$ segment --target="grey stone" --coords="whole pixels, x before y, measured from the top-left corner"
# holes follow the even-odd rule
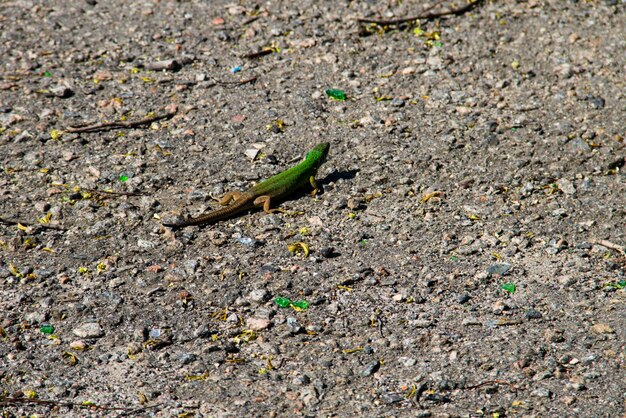
[[[72,331],[75,336],[86,339],[91,338],[98,338],[104,336],[104,331],[100,325],[96,322],[92,322],[88,323],[85,323],[76,328]]]

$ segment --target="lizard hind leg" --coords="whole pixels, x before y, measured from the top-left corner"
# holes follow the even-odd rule
[[[219,204],[224,206],[229,204],[232,201],[234,201],[240,198],[242,194],[242,192],[236,191],[232,191],[234,192],[229,192],[223,195],[218,201]]]
[[[258,197],[253,202],[256,207],[263,207],[263,211],[268,214],[276,212],[278,210],[272,209],[271,208],[271,197],[267,195],[263,195]]]

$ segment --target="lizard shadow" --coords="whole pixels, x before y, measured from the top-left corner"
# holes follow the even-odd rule
[[[341,179],[346,180],[353,179],[360,170],[348,170],[346,171],[334,171],[325,176],[323,179],[316,179],[317,185],[322,187],[332,182],[335,182]],[[275,203],[280,203],[299,199],[305,196],[310,194],[310,188],[304,188],[299,190],[287,197],[280,199],[274,200]],[[322,189],[317,195],[318,196],[328,193]]]
[[[361,170],[355,169],[351,170],[339,171],[334,171],[330,173],[322,180],[320,180],[320,184],[326,184],[331,182],[335,182],[339,180],[350,180],[356,177],[356,174]]]

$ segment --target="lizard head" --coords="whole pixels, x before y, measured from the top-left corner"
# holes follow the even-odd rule
[[[317,163],[318,168],[322,163],[324,163],[328,154],[330,146],[330,143],[324,142],[317,145],[306,155],[306,159],[314,159]]]

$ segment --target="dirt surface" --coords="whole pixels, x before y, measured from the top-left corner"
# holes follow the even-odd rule
[[[400,18],[420,14],[428,2],[377,2],[292,1],[229,3],[218,1],[15,1],[0,2],[0,255],[0,406],[4,416],[202,416],[623,417],[626,403],[626,259],[625,93],[626,5],[625,1],[485,1],[466,13],[407,25],[381,27],[358,23],[356,17]],[[160,223],[169,216],[195,216],[215,206],[213,199],[227,191],[244,189],[295,164],[313,145],[329,140],[330,158],[317,174],[323,192],[312,198],[304,191],[280,205],[288,214],[254,212],[213,225],[172,230]],[[108,122],[131,122],[165,114],[165,118],[140,125],[71,133],[71,126]],[[278,306],[276,297],[309,302],[303,309]],[[331,88],[344,90],[348,100],[333,100],[324,92]],[[430,10],[463,6],[459,0]]]

